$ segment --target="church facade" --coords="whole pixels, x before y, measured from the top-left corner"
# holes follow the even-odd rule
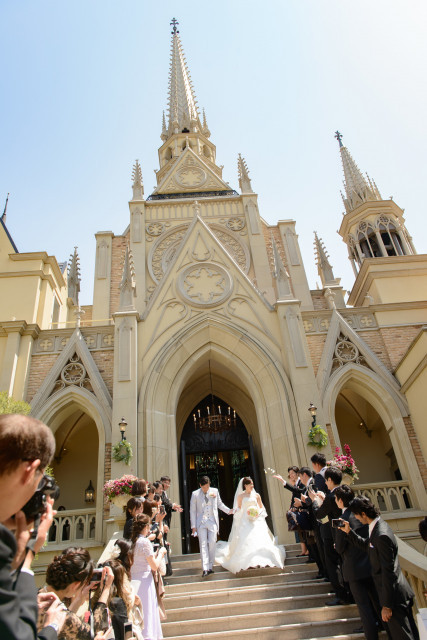
[[[252,474],[266,502],[276,536],[286,539],[288,496],[263,470],[269,468],[286,475],[287,466],[307,464],[315,449],[309,444],[310,402],[318,409],[315,421],[328,432],[327,457],[348,442],[360,470],[357,487],[377,500],[385,513],[402,512],[414,515],[427,508],[427,438],[424,422],[423,390],[427,388],[427,255],[417,254],[400,208],[394,201],[383,199],[375,183],[363,175],[337,133],[345,177],[344,214],[339,231],[354,269],[354,284],[347,302],[321,239],[315,234],[317,265],[323,288],[310,291],[298,242],[295,220],[282,220],[271,226],[262,219],[245,160],[238,156],[239,192],[223,180],[205,114],[199,114],[178,31],[173,25],[168,114],[163,117],[156,190],[146,197],[139,162],[134,163],[128,227],[121,232],[97,232],[93,305],[79,306],[80,263],[75,249],[68,266],[43,252],[19,253],[2,217],[0,227],[0,295],[4,302],[0,316],[0,390],[31,403],[33,415],[50,425],[58,444],[52,469],[61,488],[62,513],[50,545],[61,547],[64,540],[105,541],[114,512],[104,505],[103,482],[127,473],[154,480],[167,473],[172,478],[171,497],[184,506],[184,515],[171,520],[174,549],[190,550],[188,502],[201,474],[209,474],[227,504],[232,500],[233,486],[241,475]],[[128,465],[112,456],[112,449],[121,442],[120,424],[134,453]],[[89,481],[95,490],[94,497],[85,492]]]

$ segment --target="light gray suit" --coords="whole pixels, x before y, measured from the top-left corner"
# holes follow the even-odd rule
[[[199,539],[199,542],[203,571],[207,571],[211,570],[214,563],[215,555],[215,545],[219,528],[218,509],[220,509],[228,515],[231,510],[221,500],[218,489],[210,487],[206,495],[201,488],[192,493],[190,505],[190,513],[191,529],[196,528]]]

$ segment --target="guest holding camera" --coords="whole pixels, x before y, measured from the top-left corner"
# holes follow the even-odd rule
[[[94,590],[100,584],[99,598],[93,609],[93,620],[95,632],[106,631],[109,627],[109,617],[107,605],[110,594],[110,589],[114,579],[113,571],[108,566],[94,571],[93,563],[87,550],[82,548],[69,547],[59,555],[55,556],[53,560],[48,566],[46,574],[46,589],[56,594],[61,601],[72,600],[67,609],[65,623],[58,636],[59,640],[91,640],[91,625],[80,620],[76,613],[87,598],[90,590]]]
[[[365,538],[357,535],[347,521],[342,528],[348,536],[351,543],[368,553],[372,571],[372,575],[381,607],[381,617],[389,636],[394,640],[419,640],[419,633],[412,612],[414,593],[402,573],[398,558],[398,547],[396,539],[390,527],[380,516],[380,511],[367,497],[358,496],[349,503],[349,509],[362,524],[367,524],[369,528],[369,536]]]
[[[52,433],[48,427],[32,417],[13,414],[0,416],[0,613],[0,639],[5,640],[34,640],[37,636],[38,601],[31,565],[34,556],[43,546],[53,517],[52,504],[47,492],[37,491],[39,485],[46,486],[44,471],[52,458],[55,450],[55,441]],[[52,594],[48,594],[40,599],[40,605],[44,610],[44,627],[40,632],[38,637],[48,640],[55,640],[64,622],[65,614],[61,602]],[[35,494],[36,514],[33,509],[26,509],[27,514],[21,511]],[[31,536],[29,529],[35,527],[35,533]]]
[[[334,606],[349,602],[349,595],[344,585],[341,570],[341,559],[334,547],[334,535],[331,524],[333,519],[338,519],[341,515],[342,511],[337,505],[335,499],[335,492],[342,480],[342,473],[340,469],[332,466],[326,469],[324,475],[325,482],[328,492],[326,495],[320,491],[316,493],[310,490],[309,495],[312,501],[312,506],[313,512],[318,521],[322,521],[321,530],[321,535],[323,543],[326,570],[330,581],[335,592],[335,598],[325,603],[329,606]]]
[[[371,574],[371,567],[367,553],[363,550],[351,544],[346,534],[339,527],[347,521],[350,527],[355,533],[363,538],[368,537],[368,524],[362,524],[350,510],[349,505],[354,497],[354,491],[346,484],[338,486],[334,493],[337,506],[343,511],[339,519],[332,522],[335,534],[335,547],[342,559],[342,570],[344,579],[348,584],[359,611],[365,636],[369,640],[378,640],[378,622],[380,618],[380,607],[378,597]]]

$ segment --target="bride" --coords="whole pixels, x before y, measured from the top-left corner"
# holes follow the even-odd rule
[[[216,547],[215,561],[226,569],[234,573],[253,567],[266,567],[266,566],[283,568],[283,564],[285,556],[285,551],[283,547],[277,545],[265,521],[267,514],[260,497],[255,491],[252,479],[244,476],[240,481],[235,496],[233,506],[235,513],[232,528],[228,542],[221,541],[217,542]]]

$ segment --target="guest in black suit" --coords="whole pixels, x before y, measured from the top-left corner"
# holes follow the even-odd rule
[[[30,536],[25,515],[21,510],[35,492],[43,476],[44,471],[53,456],[55,449],[55,441],[52,433],[46,425],[30,416],[16,415],[0,415],[0,626],[0,640],[34,640],[37,636],[38,600],[31,565],[34,555],[42,548],[53,517],[52,502],[49,498],[46,509],[39,526],[37,537],[32,551],[27,548]],[[40,599],[48,607],[45,616],[45,628],[40,632],[38,637],[48,640],[56,640],[58,631],[64,623],[65,615],[62,605],[54,594],[47,594]],[[18,574],[11,575],[12,569],[18,569]],[[10,530],[16,531],[14,536]]]
[[[368,553],[372,571],[372,575],[378,595],[381,608],[381,616],[389,636],[394,640],[419,640],[419,633],[412,612],[414,594],[402,573],[398,558],[398,548],[396,539],[390,527],[380,516],[380,512],[368,498],[359,496],[350,501],[349,508],[360,522],[369,526],[369,537],[365,538],[358,536],[351,528],[347,522],[343,529],[348,535],[350,542]]]
[[[380,605],[371,573],[371,568],[367,552],[351,544],[346,534],[339,529],[334,529],[335,537],[335,547],[342,559],[342,568],[343,578],[348,584],[359,611],[365,636],[369,640],[378,640],[378,622],[380,618]],[[349,504],[354,497],[354,491],[347,485],[340,485],[334,492],[337,505],[342,511],[341,518],[349,523],[352,530],[363,538],[368,537],[368,525],[361,523],[349,509]]]
[[[341,558],[335,549],[334,544],[334,536],[331,524],[332,520],[340,517],[342,512],[337,505],[335,499],[335,491],[340,484],[342,479],[342,473],[340,469],[336,467],[328,467],[325,472],[324,477],[328,492],[326,495],[320,491],[316,493],[311,491],[309,495],[313,502],[312,506],[313,512],[318,521],[322,521],[321,528],[321,534],[325,559],[326,568],[329,579],[335,592],[335,598],[325,603],[329,606],[339,605],[349,601],[349,595],[344,585],[341,570]]]
[[[320,453],[314,453],[310,460],[311,460],[314,476],[314,483],[317,490],[326,493],[328,492],[327,486],[325,480],[325,473],[327,468],[325,455]]]

